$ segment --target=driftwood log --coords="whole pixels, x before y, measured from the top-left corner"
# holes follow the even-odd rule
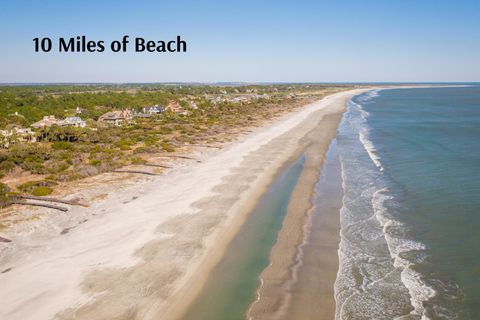
[[[0,242],[7,243],[12,242],[12,240],[2,237],[0,237]]]
[[[186,144],[182,146],[191,147],[196,147],[213,148],[222,149],[222,147],[221,146],[205,144]]]
[[[81,203],[75,200],[65,200],[48,197],[41,197],[31,196],[20,195],[15,197],[15,198],[20,199],[25,199],[42,201],[51,202],[61,203],[70,205],[74,205],[88,207],[88,205]]]
[[[202,162],[201,161],[192,157],[183,155],[175,155],[165,154],[162,154],[158,155],[158,157],[162,157],[177,158],[192,160],[194,160],[198,162]]]
[[[111,172],[118,173],[128,173],[139,174],[155,176],[159,174],[144,171],[132,170],[115,170]]]
[[[146,164],[142,164],[142,166],[156,167],[163,168],[173,168],[170,166],[158,164],[152,164],[148,163]]]
[[[53,209],[61,211],[66,212],[69,210],[68,208],[54,205],[38,202],[17,201],[16,201],[12,201],[11,204],[26,205],[33,206],[44,207]]]

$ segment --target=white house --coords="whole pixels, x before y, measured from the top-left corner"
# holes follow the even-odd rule
[[[159,114],[165,111],[165,108],[161,106],[157,105],[155,105],[151,106],[143,107],[142,111],[146,114]]]
[[[126,109],[124,110],[119,110],[108,112],[99,117],[99,121],[104,123],[111,124],[116,126],[120,126],[123,122],[133,119],[133,113],[130,109]]]
[[[86,127],[86,122],[84,121],[79,117],[68,117],[63,120],[65,124],[65,125],[70,126],[78,127],[82,128]]]
[[[38,129],[45,127],[59,126],[63,126],[65,125],[64,121],[56,118],[55,116],[51,115],[49,116],[44,116],[43,119],[32,124],[31,127]]]
[[[14,127],[13,129],[7,130],[0,130],[0,148],[8,148],[12,144],[18,141],[21,142],[36,142],[35,133],[29,128],[20,128]]]

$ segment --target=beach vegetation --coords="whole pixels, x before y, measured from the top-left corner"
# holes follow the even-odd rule
[[[165,141],[161,143],[161,146],[164,151],[169,152],[174,152],[175,150],[176,149],[167,142]]]
[[[0,208],[2,208],[8,205],[9,203],[9,195],[10,189],[6,184],[0,183]]]
[[[34,128],[34,141],[15,140],[3,145],[0,151],[0,179],[11,178],[18,172],[32,174],[32,181],[10,186],[28,194],[50,194],[58,183],[76,180],[114,170],[124,165],[145,165],[149,154],[179,151],[184,145],[215,143],[219,141],[228,141],[231,134],[241,132],[241,129],[259,125],[264,121],[273,119],[286,111],[323,95],[348,88],[341,85],[242,85],[238,86],[166,85],[149,84],[127,85],[96,85],[0,86],[0,130],[16,127],[27,128],[44,117],[52,115],[59,119],[79,116],[85,123],[86,127],[56,126]],[[101,121],[101,116],[109,112],[128,109],[132,111],[132,118],[115,125]],[[170,104],[177,106],[178,113],[171,110],[146,116],[143,112],[145,107],[158,105],[164,108]],[[306,93],[304,98],[291,98],[298,92]]]
[[[37,196],[45,196],[50,195],[53,191],[53,189],[49,187],[41,186],[39,186],[32,190],[32,195]]]
[[[52,187],[58,184],[54,181],[48,180],[41,180],[39,181],[30,181],[17,186],[17,189],[23,192],[25,192],[33,195],[37,195],[49,192],[48,194],[49,194],[53,191]]]

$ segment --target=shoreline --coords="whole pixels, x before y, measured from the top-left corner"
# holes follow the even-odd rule
[[[197,269],[197,273],[206,275],[202,277],[197,277],[192,281],[185,283],[185,287],[177,293],[178,297],[174,305],[171,305],[168,309],[161,313],[163,319],[178,319],[188,312],[190,306],[201,291],[203,286],[206,282],[210,272],[221,259],[230,241],[233,239],[250,212],[254,207],[257,201],[266,190],[280,170],[290,161],[299,157],[304,151],[307,145],[311,142],[312,138],[307,138],[306,135],[313,133],[325,116],[333,114],[340,115],[337,126],[340,120],[345,103],[352,96],[371,89],[356,89],[330,95],[318,101],[308,105],[301,112],[309,113],[308,118],[298,123],[292,128],[274,139],[270,143],[274,146],[263,145],[263,152],[269,153],[273,151],[281,152],[283,157],[274,167],[269,168],[269,174],[265,176],[261,183],[261,187],[255,192],[255,200],[248,203],[239,214],[237,223],[233,223],[232,228],[217,242],[221,243],[211,255],[209,258],[204,260],[201,270]],[[334,101],[330,101],[331,99],[336,100],[341,98],[342,102]],[[336,125],[333,134],[334,137],[336,130]],[[317,108],[313,109],[316,105],[320,105]],[[274,150],[265,150],[266,148]],[[311,108],[314,110],[307,110]]]
[[[305,136],[306,143],[305,154],[306,154],[305,167],[301,175],[290,200],[288,212],[278,236],[277,241],[270,253],[270,265],[261,273],[260,280],[262,284],[257,293],[257,299],[250,308],[247,319],[286,319],[292,296],[291,290],[296,281],[297,255],[309,232],[307,225],[312,217],[313,199],[315,188],[321,174],[327,152],[331,142],[336,137],[336,131],[345,110],[349,96],[337,102],[336,112],[329,115]],[[333,284],[335,280],[335,275],[329,279],[332,285],[332,302],[333,300]],[[335,260],[338,260],[335,249]],[[332,274],[336,275],[336,268]]]
[[[358,89],[328,96],[251,133],[210,156],[202,163],[197,163],[177,169],[149,182],[133,193],[127,188],[112,198],[93,205],[87,209],[75,209],[75,212],[85,210],[102,213],[64,234],[47,240],[40,238],[24,242],[22,252],[1,262],[1,267],[12,267],[9,271],[0,275],[2,286],[0,296],[4,302],[0,315],[10,319],[90,318],[151,319],[162,313],[162,318],[174,319],[195,296],[195,289],[199,291],[213,265],[220,259],[227,244],[239,228],[252,207],[278,171],[293,155],[299,141],[309,129],[303,123],[312,123],[311,116],[314,112],[324,112],[332,101],[366,89]]]

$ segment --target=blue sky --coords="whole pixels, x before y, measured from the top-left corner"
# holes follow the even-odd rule
[[[207,82],[230,81],[265,82],[427,82],[480,81],[480,1],[406,0],[358,1],[273,1],[269,0],[249,1],[51,1],[16,1],[0,1],[0,82],[167,82],[188,81]],[[153,40],[169,39],[181,35],[188,43],[188,53],[110,53],[57,53],[35,53],[32,39],[36,37],[70,37],[84,34],[91,40],[103,40],[108,43],[125,35]]]

